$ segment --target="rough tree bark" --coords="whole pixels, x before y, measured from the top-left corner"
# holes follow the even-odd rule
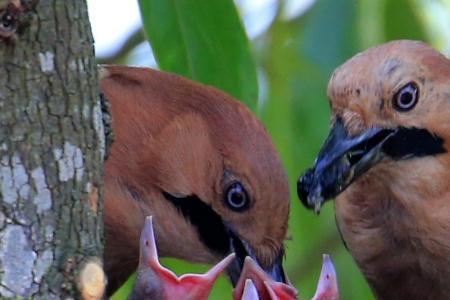
[[[101,297],[104,281],[101,265],[103,242],[103,227],[101,193],[104,147],[104,136],[93,43],[85,0],[0,0],[0,9],[0,298],[64,299],[73,298],[95,299]]]

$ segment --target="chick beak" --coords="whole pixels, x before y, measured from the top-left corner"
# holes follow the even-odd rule
[[[327,200],[336,196],[352,183],[352,182],[378,162],[384,157],[383,146],[389,138],[396,133],[396,129],[383,129],[376,127],[370,128],[358,135],[354,136],[350,136],[344,126],[342,120],[338,118],[333,126],[329,135],[321,149],[318,156],[314,167],[306,171],[300,178],[297,185],[298,196],[306,207],[314,209],[316,213],[320,212],[321,205]]]
[[[255,260],[250,257],[245,257],[244,263],[241,276],[233,291],[233,300],[276,300],[274,299],[282,300],[291,300],[298,299],[298,294],[296,289],[289,284],[274,281],[265,270],[263,270]]]
[[[229,230],[230,242],[230,246],[231,252],[234,252],[236,256],[234,261],[229,265],[228,270],[228,274],[232,283],[233,287],[236,287],[244,267],[244,264],[246,257],[250,257],[261,266],[256,256],[250,246],[235,233],[231,230]],[[277,257],[272,265],[263,269],[267,275],[274,281],[283,283],[287,283],[287,279],[282,265],[283,251],[277,256]]]
[[[340,299],[338,286],[336,272],[331,257],[327,254],[323,254],[323,260],[322,269],[320,275],[317,287],[316,292],[312,300],[338,300]]]
[[[230,254],[204,274],[185,274],[179,277],[175,273],[164,267],[159,262],[155,238],[153,228],[152,217],[147,217],[141,233],[140,242],[140,255],[137,279],[134,288],[131,299],[150,299],[161,298],[161,294],[167,299],[207,300],[214,284],[219,276],[234,259],[235,254]]]
[[[246,279],[242,295],[241,300],[259,300],[258,292],[257,291],[256,287],[251,279]]]

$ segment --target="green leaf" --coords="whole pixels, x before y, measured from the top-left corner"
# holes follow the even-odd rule
[[[141,0],[140,5],[145,31],[148,37],[160,69],[180,74],[200,82],[214,86],[234,96],[247,104],[250,108],[255,108],[256,104],[258,87],[257,82],[256,69],[245,32],[237,11],[232,0],[206,0],[202,1],[194,0]]]
[[[266,43],[269,47],[259,56],[263,57],[264,70],[267,76],[269,94],[262,112],[263,120],[273,138],[287,168],[292,194],[289,230],[293,240],[286,243],[286,267],[289,278],[299,290],[301,299],[310,299],[314,294],[321,269],[322,253],[330,253],[335,260],[342,299],[373,299],[369,288],[350,255],[344,248],[336,228],[332,203],[326,203],[319,217],[305,209],[298,199],[295,188],[298,177],[307,168],[312,166],[315,157],[328,132],[330,112],[326,94],[327,84],[333,70],[360,50],[358,46],[358,11],[354,0],[319,0],[303,15],[291,21],[277,20],[270,29]]]
[[[419,40],[427,42],[428,39],[425,33],[423,24],[417,13],[416,9],[418,9],[417,5],[414,5],[413,0],[397,0],[393,1],[389,0],[385,0],[385,10],[384,27],[386,40],[405,39]]]
[[[358,28],[362,49],[393,40],[404,39],[419,40],[429,42],[429,38],[426,34],[425,29],[424,22],[419,13],[419,6],[417,0],[380,0],[376,1],[370,0],[359,0],[359,15],[360,13]]]

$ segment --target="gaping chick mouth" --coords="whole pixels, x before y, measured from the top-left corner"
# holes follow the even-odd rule
[[[443,143],[443,139],[424,129],[410,127],[386,128],[372,127],[356,136],[350,136],[344,126],[342,121],[339,117],[334,124],[327,139],[321,149],[318,156],[314,167],[306,171],[304,175],[300,177],[297,187],[298,196],[307,208],[313,208],[317,213],[324,202],[329,199],[335,197],[343,191],[354,181],[387,156],[394,160],[398,160],[437,154],[446,152]]]
[[[236,259],[228,266],[228,274],[233,285],[236,286],[242,271],[245,259],[248,255],[260,264],[258,259],[249,244],[240,237],[230,225],[226,224],[218,214],[208,205],[199,199],[197,196],[193,195],[181,198],[177,197],[163,191],[164,197],[178,209],[186,219],[188,219],[193,226],[195,226],[199,234],[200,238],[208,248],[217,253],[223,257],[232,252],[236,253]],[[287,283],[287,280],[282,265],[283,252],[281,252],[271,266],[267,268],[263,268],[275,281]]]

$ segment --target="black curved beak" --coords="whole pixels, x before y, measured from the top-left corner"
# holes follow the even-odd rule
[[[230,244],[231,252],[234,252],[236,255],[235,260],[229,265],[228,270],[228,274],[232,283],[233,287],[235,287],[238,281],[242,271],[244,263],[245,257],[249,256],[255,260],[261,266],[253,251],[247,243],[241,239],[231,230],[229,230],[230,240]],[[262,267],[265,272],[275,281],[280,282],[287,283],[287,281],[284,270],[282,266],[282,261],[284,254],[283,250],[278,256],[274,263],[270,266],[266,268]]]
[[[398,160],[437,154],[447,152],[443,146],[443,139],[424,129],[400,127],[393,129],[385,129],[377,127],[371,127],[357,136],[350,136],[345,128],[341,119],[337,118],[325,142],[320,151],[313,168],[307,170],[299,179],[297,185],[297,190],[299,198],[306,207],[314,209],[317,214],[320,210],[321,206],[326,200],[335,197],[349,186],[355,180],[385,157]]]
[[[306,207],[313,208],[316,212],[319,212],[321,205],[327,200],[334,197],[341,192],[357,178],[382,159],[384,154],[381,150],[384,144],[395,131],[391,129],[382,129],[374,127],[354,137],[350,137],[341,120],[337,119],[319,153],[314,167],[306,171],[304,175],[300,177],[297,187],[298,196]]]

